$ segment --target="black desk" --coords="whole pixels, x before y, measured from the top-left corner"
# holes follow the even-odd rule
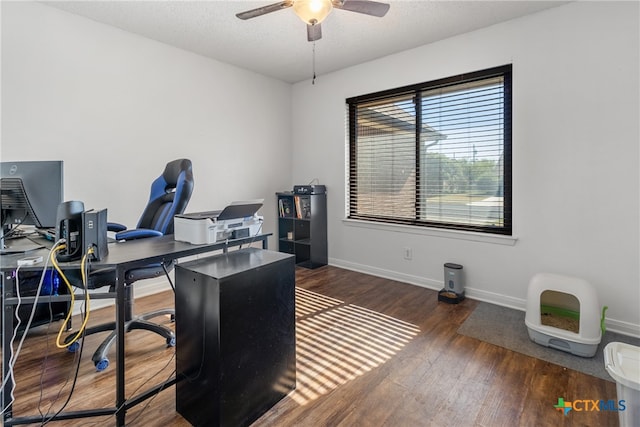
[[[130,398],[125,397],[125,334],[124,329],[126,308],[124,284],[126,271],[152,263],[169,262],[182,258],[220,250],[227,252],[228,248],[261,241],[263,249],[267,249],[268,245],[267,239],[271,233],[256,236],[202,245],[196,245],[175,241],[172,235],[113,244],[109,245],[109,255],[100,261],[91,263],[95,269],[114,268],[115,274],[116,292],[102,293],[91,296],[95,299],[115,298],[117,331],[116,352],[116,399],[114,407],[98,408],[91,410],[62,412],[56,416],[55,420],[111,415],[115,414],[117,426],[125,426],[126,411],[154,395],[163,389],[175,383],[175,378]],[[18,260],[26,256],[41,255],[45,258],[50,251],[43,249],[26,254],[4,255],[0,258],[2,273],[2,311],[4,332],[2,341],[3,355],[3,380],[9,373],[10,352],[9,348],[12,335],[11,321],[5,319],[12,319],[17,301],[13,282],[10,272],[15,270]],[[8,408],[3,416],[5,426],[35,423],[42,421],[40,416],[14,417],[11,409],[10,380],[2,391],[3,408]],[[67,301],[71,298],[67,295],[59,296],[40,296],[39,302]],[[80,269],[80,262],[61,263],[61,269]],[[26,304],[34,302],[35,297],[26,297],[21,300]],[[38,266],[21,268],[21,270],[37,270]],[[44,264],[39,264],[40,271]]]

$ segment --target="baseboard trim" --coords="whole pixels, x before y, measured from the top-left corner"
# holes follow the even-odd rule
[[[390,270],[382,269],[362,264],[354,263],[336,259],[329,259],[329,265],[379,277],[419,286],[435,290],[439,290],[443,288],[443,281],[432,280],[424,277],[411,275]]]
[[[398,272],[346,261],[333,258],[329,258],[329,265],[366,274],[370,274],[375,276],[436,290],[441,290],[444,286],[444,280],[436,280]],[[522,311],[526,311],[526,300],[486,291],[469,287],[465,287],[465,296],[468,298],[489,303]],[[640,338],[640,326],[630,323],[606,317],[605,320],[607,330],[629,336]]]
[[[607,330],[629,336],[640,338],[640,326],[631,323],[605,317],[605,321]]]
[[[438,291],[444,287],[444,281],[427,278],[351,262],[330,258],[329,265],[374,276],[397,281],[430,289]],[[465,297],[472,299],[502,306],[522,311],[526,310],[526,300],[486,291],[469,287],[465,287]],[[136,297],[141,297],[165,291],[171,289],[166,279],[162,278],[150,280],[136,285],[135,292]],[[606,317],[605,321],[607,330],[629,336],[640,338],[640,326],[630,323]],[[114,305],[114,301],[109,299],[95,300],[91,303],[92,310]],[[73,311],[73,315],[80,314],[80,306],[76,305]]]

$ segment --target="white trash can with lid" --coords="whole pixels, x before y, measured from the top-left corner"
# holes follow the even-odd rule
[[[622,427],[640,426],[640,347],[620,342],[611,342],[604,347],[604,361],[606,370],[616,382],[616,389],[618,402],[624,400],[625,410],[618,412],[620,425]]]

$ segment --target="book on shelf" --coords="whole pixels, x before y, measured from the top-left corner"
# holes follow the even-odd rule
[[[290,200],[286,198],[279,198],[278,201],[279,215],[283,218],[292,217],[292,214]]]
[[[299,217],[306,219],[310,219],[311,217],[311,212],[310,199],[308,198],[301,198],[300,202],[301,206],[301,216]]]
[[[302,217],[302,213],[300,201],[300,197],[298,196],[294,196],[294,200],[296,211],[296,218],[301,219]]]

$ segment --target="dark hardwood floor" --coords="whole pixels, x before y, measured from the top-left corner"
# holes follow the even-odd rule
[[[468,299],[458,305],[438,303],[435,291],[328,266],[313,270],[297,269],[297,388],[252,425],[257,426],[610,426],[618,425],[617,413],[604,411],[571,411],[566,417],[554,408],[559,396],[568,399],[616,399],[615,384],[457,334],[456,330],[478,303]],[[59,321],[49,326],[39,326],[29,334],[16,365],[15,416],[55,413],[65,402],[73,381],[74,355],[54,347]],[[166,348],[163,339],[144,331],[133,331],[127,335],[127,395],[171,377],[174,367],[174,349]],[[102,335],[86,338],[75,390],[67,406],[68,411],[111,406],[114,401],[114,350],[111,355],[112,365],[105,372],[96,373],[90,358]],[[175,412],[175,387],[170,387],[127,413],[127,426],[189,426],[188,422]],[[171,292],[136,299],[136,312],[142,312],[172,305]],[[114,416],[54,422],[50,425],[79,426],[115,425]],[[90,325],[112,319],[113,309],[94,310]]]

